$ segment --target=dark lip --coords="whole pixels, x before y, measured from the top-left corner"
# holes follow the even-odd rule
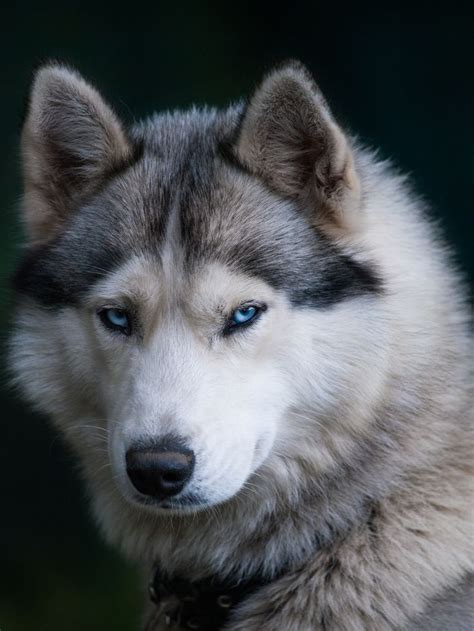
[[[134,495],[133,499],[135,502],[148,507],[169,510],[176,510],[194,508],[202,508],[208,505],[208,502],[197,496],[184,496],[177,500],[161,500],[138,495]]]

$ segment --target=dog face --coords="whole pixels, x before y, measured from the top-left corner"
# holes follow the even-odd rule
[[[223,112],[197,111],[156,117],[127,132],[96,91],[75,73],[62,67],[46,66],[36,75],[23,136],[25,175],[24,213],[30,244],[15,280],[20,304],[11,360],[28,397],[51,415],[78,452],[88,474],[106,476],[118,494],[141,511],[184,512],[224,502],[258,481],[264,463],[266,476],[281,475],[287,463],[311,453],[323,471],[332,465],[334,451],[343,450],[347,435],[364,431],[368,415],[383,388],[385,357],[382,344],[385,334],[380,280],[371,262],[361,258],[350,244],[360,211],[360,189],[350,144],[332,118],[320,93],[302,68],[291,64],[266,78],[245,110],[240,107]],[[359,422],[343,426],[349,416]]]

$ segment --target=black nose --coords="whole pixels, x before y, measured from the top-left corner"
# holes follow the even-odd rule
[[[192,451],[183,446],[182,442],[173,438],[165,438],[160,441],[148,446],[140,445],[129,449],[126,454],[127,473],[134,487],[142,494],[160,499],[164,499],[178,494],[184,487],[191,477],[193,471],[195,458]]]

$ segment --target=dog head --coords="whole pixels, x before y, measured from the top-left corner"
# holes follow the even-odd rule
[[[223,111],[199,110],[158,115],[128,130],[95,89],[74,71],[59,65],[45,65],[35,76],[22,138],[25,190],[23,213],[29,243],[15,279],[19,307],[11,358],[18,378],[31,400],[52,416],[79,454],[89,477],[103,480],[138,511],[183,512],[222,503],[263,478],[284,476],[293,461],[303,461],[307,453],[322,471],[331,466],[336,452],[344,452],[347,438],[364,432],[372,409],[383,388],[385,362],[382,284],[371,257],[361,253],[366,219],[354,144],[335,121],[317,86],[304,68],[292,62],[267,76],[247,104]]]

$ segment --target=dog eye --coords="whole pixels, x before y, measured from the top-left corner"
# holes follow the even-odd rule
[[[254,319],[258,312],[257,307],[253,306],[249,306],[247,307],[242,307],[234,311],[231,319],[233,324],[237,326],[247,323]]]
[[[266,308],[266,306],[252,304],[254,305],[244,305],[233,311],[224,329],[224,334],[226,335],[252,324]]]
[[[131,325],[129,316],[125,310],[114,308],[104,308],[99,311],[99,316],[104,326],[111,330],[120,332],[125,335],[131,335]]]

